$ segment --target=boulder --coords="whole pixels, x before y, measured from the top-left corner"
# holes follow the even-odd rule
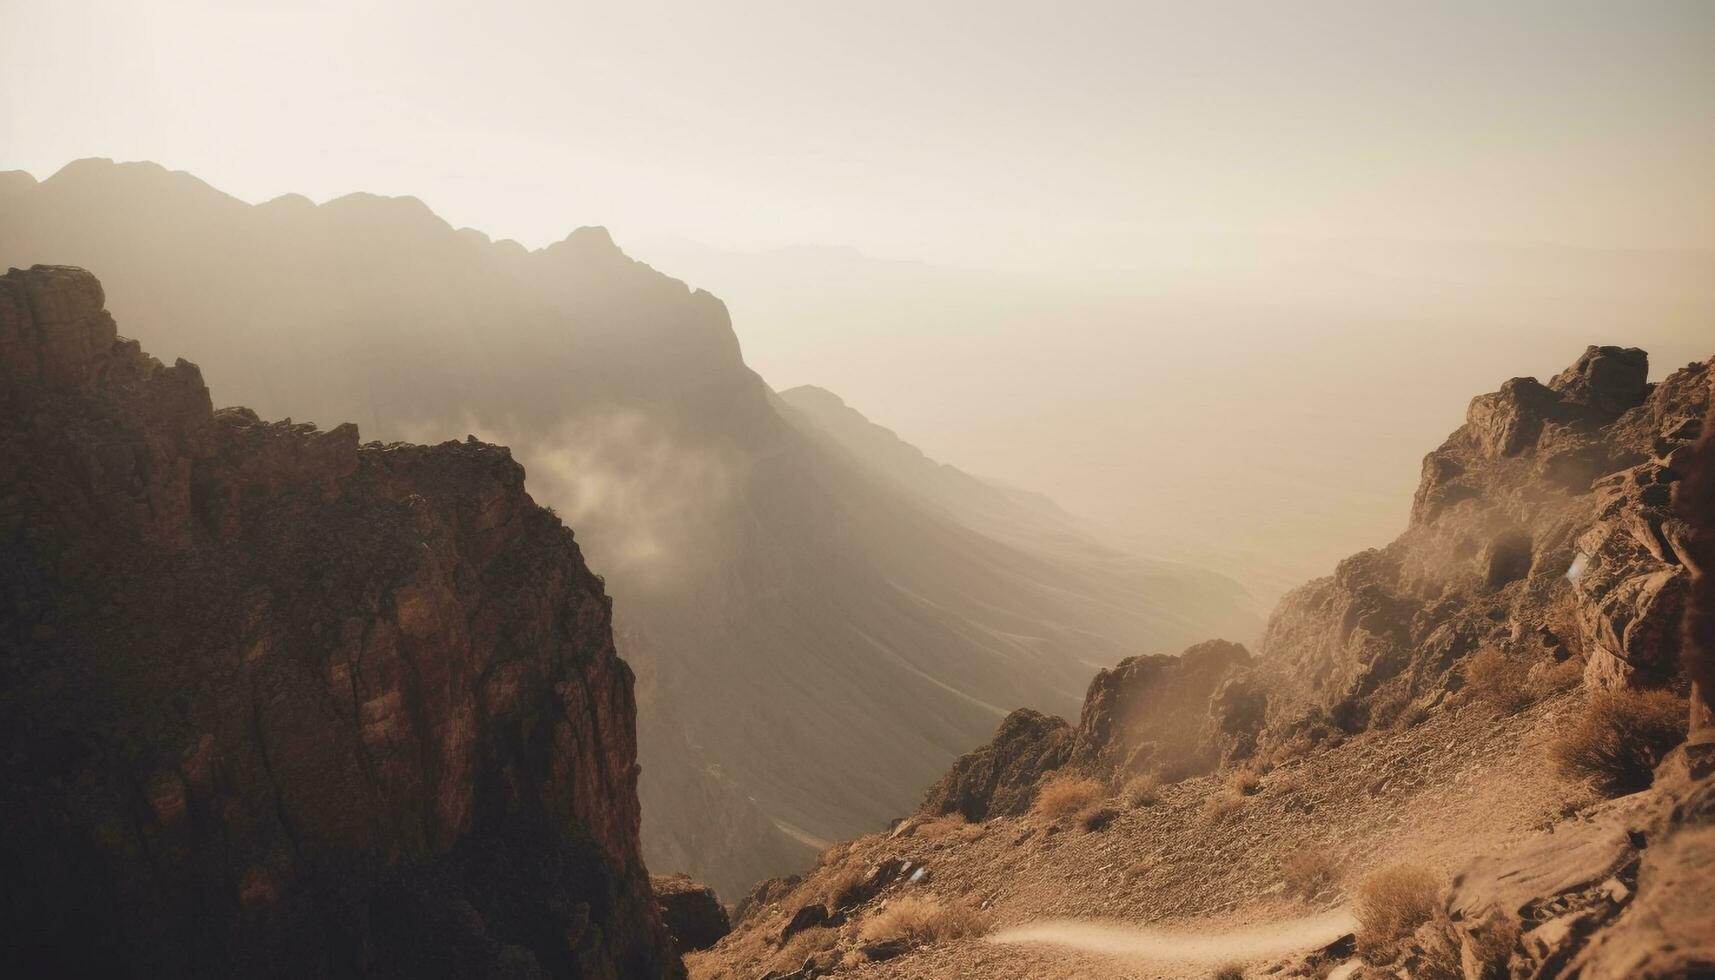
[[[685,875],[651,876],[651,886],[664,923],[673,940],[675,949],[680,955],[712,946],[730,932],[731,926],[726,910],[719,901],[713,889]]]

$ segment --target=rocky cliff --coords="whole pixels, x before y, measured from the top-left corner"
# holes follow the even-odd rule
[[[264,422],[246,408],[214,410],[197,366],[181,360],[168,367],[118,335],[97,280],[77,268],[37,267],[0,278],[0,742],[0,884],[9,967],[22,975],[651,977],[679,972],[640,858],[632,674],[613,649],[609,601],[566,528],[524,492],[524,472],[505,449],[472,441],[434,446],[360,444],[356,429]]]
[[[1692,364],[1652,385],[1644,351],[1594,346],[1547,384],[1521,377],[1471,401],[1466,423],[1426,458],[1407,531],[1387,547],[1353,555],[1333,572],[1286,595],[1269,620],[1256,671],[1245,682],[1268,703],[1269,724],[1278,738],[1332,730],[1350,732],[1429,710],[1464,682],[1463,666],[1470,655],[1491,648],[1534,673],[1573,659],[1593,687],[1660,686],[1679,676],[1680,618],[1689,584],[1689,524],[1672,510],[1672,489],[1684,474],[1709,401],[1712,362]]]
[[[1464,686],[1472,655],[1492,649],[1532,676],[1577,669],[1590,687],[1682,685],[1680,623],[1696,562],[1694,520],[1674,510],[1674,491],[1690,465],[1709,405],[1713,361],[1692,364],[1650,384],[1646,354],[1634,348],[1592,347],[1547,384],[1521,377],[1471,401],[1466,423],[1426,457],[1408,528],[1394,543],[1348,557],[1330,577],[1314,580],[1284,597],[1271,616],[1257,659],[1229,643],[1203,643],[1178,658],[1131,658],[1092,681],[1078,726],[1032,712],[1014,712],[990,742],[959,760],[927,795],[924,812],[960,812],[970,819],[1023,812],[1043,775],[1065,766],[1112,780],[1151,769],[1173,777],[1262,756],[1296,753],[1311,744],[1422,717]]]

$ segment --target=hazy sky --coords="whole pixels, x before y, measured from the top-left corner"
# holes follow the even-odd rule
[[[626,249],[727,299],[749,361],[775,386],[821,383],[941,459],[1048,493],[1150,549],[1225,568],[1271,593],[1401,529],[1422,455],[1461,421],[1467,399],[1516,374],[1552,375],[1590,342],[1650,347],[1658,377],[1715,345],[1715,2],[1390,2],[1378,0],[1228,3],[624,2],[128,2],[0,0],[0,165],[46,176],[78,156],[157,160],[253,202],[294,191],[322,201],[354,190],[419,196],[449,221],[537,247],[583,224],[606,224]]]
[[[539,246],[582,224],[609,224],[624,242],[674,236],[732,249],[818,242],[966,267],[1044,270],[1126,266],[1170,253],[1177,233],[1373,236],[1644,246],[1715,245],[1715,2],[1209,2],[686,2],[117,0],[0,0],[0,166],[47,174],[80,155],[159,160],[253,201],[296,190],[319,200],[355,189],[421,196],[451,221]]]

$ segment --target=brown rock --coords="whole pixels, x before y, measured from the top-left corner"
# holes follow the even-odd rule
[[[608,600],[566,529],[524,493],[523,472],[505,449],[472,441],[434,446],[359,444],[355,429],[262,422],[243,409],[214,413],[195,365],[165,366],[116,334],[95,278],[78,269],[41,267],[0,277],[0,539],[1,650],[0,846],[9,968],[23,975],[420,976],[511,974],[652,977],[679,973],[639,858],[632,674],[613,649]]]
[[[712,946],[731,931],[731,925],[726,911],[719,901],[713,889],[684,875],[651,876],[650,883],[664,923],[673,940],[675,949],[680,955]]]

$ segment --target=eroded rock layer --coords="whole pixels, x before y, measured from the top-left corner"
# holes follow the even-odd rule
[[[477,443],[359,445],[357,430],[264,422],[246,409],[215,410],[195,364],[163,365],[117,334],[97,280],[77,268],[39,267],[0,278],[0,722],[0,885],[9,967],[23,975],[655,977],[679,972],[639,855],[632,673],[613,651],[609,602],[566,528],[525,494],[522,469],[504,448]]]

